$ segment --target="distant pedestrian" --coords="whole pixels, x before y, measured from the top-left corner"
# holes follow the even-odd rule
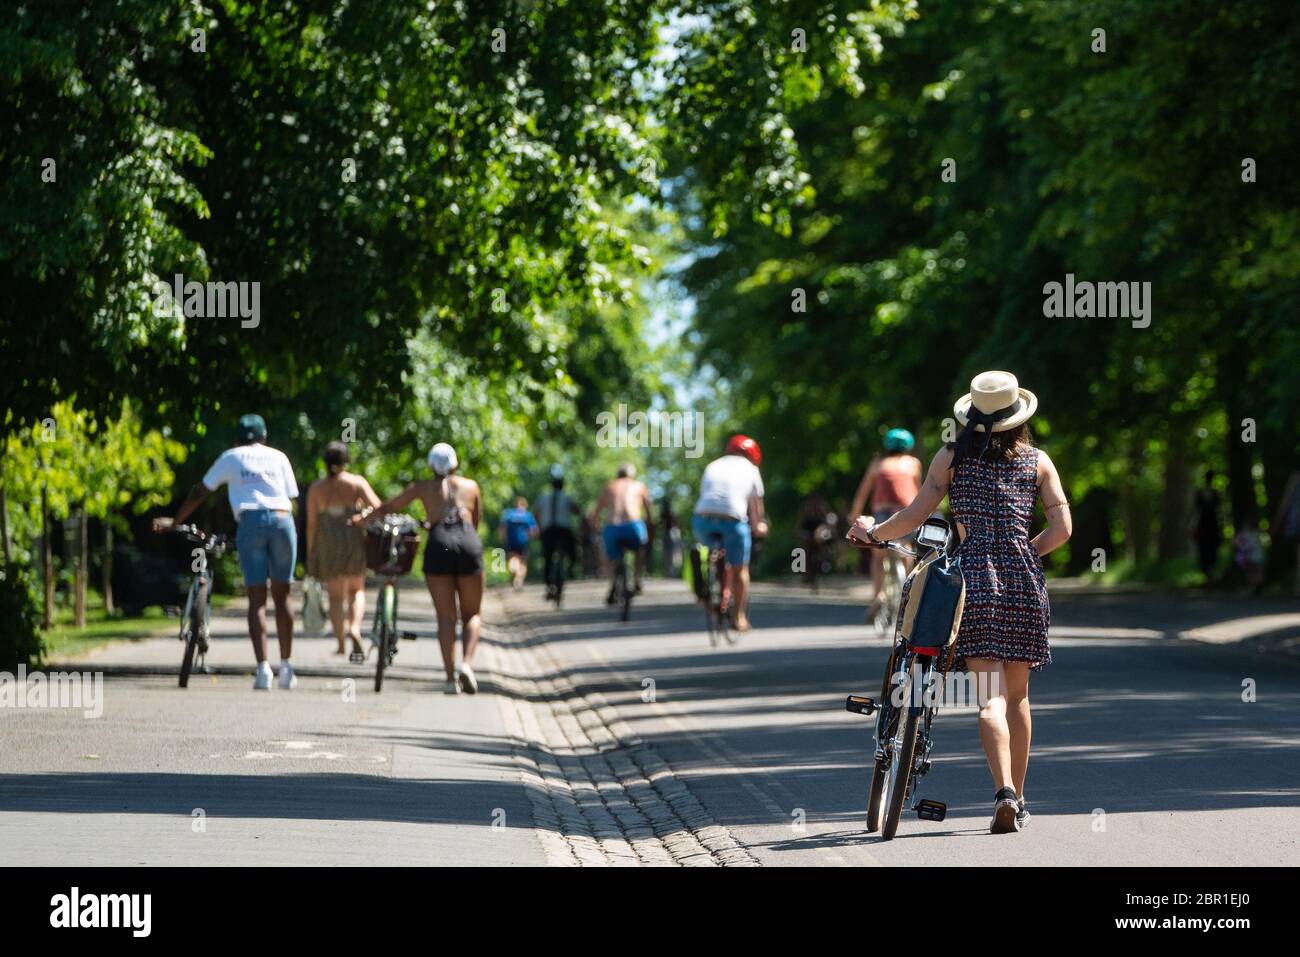
[[[1300,469],[1291,473],[1286,485],[1272,527],[1279,530],[1283,540],[1289,541],[1296,550],[1296,565],[1293,592],[1296,597],[1300,597]]]
[[[307,500],[307,566],[309,574],[323,583],[329,597],[329,612],[339,655],[347,654],[347,639],[351,640],[352,648],[349,661],[363,664],[366,657],[360,640],[365,608],[365,533],[351,521],[363,508],[379,506],[382,502],[364,477],[348,471],[349,453],[345,443],[335,441],[328,444],[323,456],[328,475],[309,485]]]
[[[531,541],[539,532],[539,526],[535,517],[528,509],[527,499],[519,495],[515,500],[513,507],[505,510],[502,514],[498,531],[504,544],[507,557],[507,565],[512,577],[512,586],[517,591],[522,588],[526,580],[528,569],[529,545]]]
[[[1250,594],[1258,594],[1263,586],[1265,567],[1265,554],[1260,534],[1257,528],[1249,527],[1242,529],[1235,534],[1233,543],[1235,562],[1242,571],[1246,582],[1247,589]]]
[[[1195,497],[1195,510],[1196,514],[1193,536],[1196,542],[1200,568],[1208,581],[1212,579],[1218,564],[1219,554],[1223,541],[1223,533],[1220,515],[1221,497],[1213,485],[1217,474],[1212,470],[1206,470],[1204,474],[1203,485],[1197,489]]]
[[[281,656],[278,680],[281,689],[291,689],[298,683],[290,662],[293,633],[293,615],[288,601],[296,561],[297,537],[291,503],[300,493],[289,461],[284,453],[265,444],[268,430],[261,415],[249,414],[238,419],[236,446],[221,454],[181,506],[174,518],[156,518],[153,523],[154,532],[161,532],[183,523],[220,485],[227,485],[230,504],[238,524],[236,547],[248,597],[248,626],[257,664],[254,690],[269,690],[273,673],[267,660],[267,630],[265,616],[269,579]]]
[[[483,545],[476,532],[482,517],[482,493],[476,481],[458,475],[459,461],[453,446],[439,442],[429,451],[428,464],[435,478],[411,482],[402,492],[373,510],[365,510],[352,520],[357,525],[400,511],[418,499],[422,503],[430,530],[424,549],[423,570],[436,613],[439,644],[445,671],[447,694],[476,693],[479,687],[472,663],[481,633],[481,605],[484,588]],[[460,617],[463,650],[461,666],[455,663],[456,618]]]

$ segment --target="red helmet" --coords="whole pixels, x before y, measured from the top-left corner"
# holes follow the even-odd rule
[[[742,434],[735,434],[729,440],[726,447],[726,454],[734,454],[743,455],[757,467],[761,464],[762,455],[760,446],[755,440]]]

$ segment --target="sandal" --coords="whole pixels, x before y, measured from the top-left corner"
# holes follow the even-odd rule
[[[353,648],[348,657],[350,663],[359,665],[365,664],[367,656],[363,649],[359,638],[352,638]]]

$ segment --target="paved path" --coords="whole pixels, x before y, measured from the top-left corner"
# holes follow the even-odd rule
[[[752,606],[757,628],[736,648],[710,649],[701,614],[676,583],[654,582],[635,606],[631,623],[619,625],[591,586],[579,586],[562,616],[544,608],[535,593],[507,601],[529,618],[564,673],[579,687],[599,692],[663,758],[722,826],[762,864],[1299,864],[1300,819],[1300,667],[1292,658],[1179,638],[1191,629],[1215,623],[1214,634],[1248,636],[1257,631],[1242,613],[1260,609],[1241,601],[1141,595],[1056,597],[1053,622],[1054,664],[1033,680],[1036,743],[1027,790],[1035,818],[1027,832],[1003,838],[986,834],[992,793],[972,712],[939,714],[934,764],[921,795],[948,801],[949,818],[938,825],[907,818],[890,844],[862,832],[871,732],[869,720],[842,711],[844,693],[878,688],[886,651],[862,626],[862,602],[841,592],[811,596],[797,588],[758,584]],[[1249,678],[1258,686],[1255,703],[1242,703],[1242,683]]]
[[[800,587],[758,585],[753,606],[758,627],[736,648],[710,649],[700,613],[678,582],[653,582],[634,606],[632,622],[618,623],[595,582],[570,585],[562,613],[545,604],[537,588],[491,592],[479,669],[483,694],[444,696],[429,598],[414,582],[402,592],[402,618],[422,639],[402,644],[397,667],[381,696],[371,692],[372,671],[332,657],[333,639],[298,639],[294,656],[302,682],[293,692],[251,692],[251,657],[237,604],[218,617],[212,674],[175,688],[179,646],[173,638],[116,644],[78,664],[108,672],[104,717],[91,721],[70,710],[0,710],[0,863],[235,864],[865,865],[949,863],[1296,864],[1300,798],[1300,665],[1275,650],[1291,641],[1300,621],[1290,607],[1219,599],[1060,595],[1054,601],[1054,665],[1034,680],[1035,749],[1029,787],[1034,823],[1024,834],[995,838],[984,833],[991,794],[972,713],[942,712],[936,725],[936,760],[922,793],[949,802],[949,820],[939,824],[908,819],[890,844],[861,832],[870,740],[869,721],[841,711],[844,693],[877,685],[885,651],[863,627],[861,586],[810,595]],[[1257,701],[1241,701],[1246,678],[1257,684]]]

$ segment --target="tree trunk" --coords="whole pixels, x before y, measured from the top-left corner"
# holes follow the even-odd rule
[[[1124,539],[1126,555],[1131,562],[1138,564],[1149,558],[1151,506],[1132,481],[1123,486],[1120,492],[1121,504],[1124,523]]]
[[[48,507],[48,486],[43,483],[41,495],[42,527],[43,607],[43,628],[50,629],[54,624],[55,587],[52,546]]]
[[[104,537],[103,555],[101,564],[102,576],[102,588],[105,616],[111,616],[114,612],[113,594],[112,587],[113,557],[113,532],[108,516],[105,516],[103,527]]]
[[[9,565],[12,561],[12,549],[7,512],[7,500],[4,483],[0,482],[0,539],[2,543],[4,564]]]
[[[1187,432],[1183,423],[1171,423],[1168,448],[1166,455],[1157,548],[1158,559],[1167,561],[1185,557],[1188,553],[1191,488],[1187,458]]]
[[[85,508],[83,504],[78,510],[77,529],[77,542],[75,580],[74,622],[76,628],[84,628],[86,624],[86,610],[88,563],[88,529]]]

